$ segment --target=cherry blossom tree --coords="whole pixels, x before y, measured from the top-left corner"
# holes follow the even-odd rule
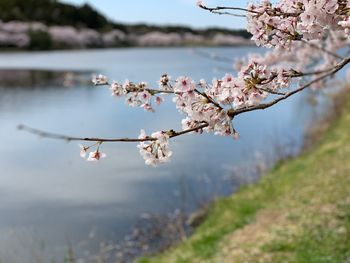
[[[156,166],[169,161],[172,154],[170,142],[172,138],[191,133],[201,134],[205,132],[223,136],[230,136],[235,139],[239,137],[233,123],[235,117],[247,112],[269,108],[308,88],[317,89],[324,87],[336,73],[350,63],[350,59],[347,48],[349,44],[350,30],[350,0],[280,0],[274,4],[268,0],[263,0],[255,3],[249,3],[246,8],[226,6],[209,7],[202,1],[197,1],[198,7],[215,14],[246,17],[248,24],[247,29],[252,35],[252,39],[257,46],[261,46],[269,49],[265,54],[249,54],[245,59],[238,59],[233,63],[237,74],[226,73],[223,77],[214,79],[209,84],[204,79],[196,81],[188,76],[181,76],[174,79],[165,74],[158,81],[159,86],[154,88],[143,82],[135,83],[127,80],[123,83],[114,82],[109,83],[107,77],[100,75],[94,77],[93,84],[100,86],[109,86],[112,95],[119,98],[124,98],[127,104],[132,107],[140,107],[147,111],[155,112],[155,105],[161,104],[164,96],[173,96],[173,102],[180,113],[184,115],[182,122],[182,131],[167,130],[157,131],[149,135],[142,129],[139,138],[118,138],[114,139],[98,138],[82,138],[50,133],[24,126],[19,127],[28,131],[45,137],[70,141],[78,141],[95,142],[90,146],[81,146],[81,156],[85,158],[90,150],[88,161],[94,161],[107,156],[99,151],[102,143],[115,142],[137,142],[139,151],[146,164]]]

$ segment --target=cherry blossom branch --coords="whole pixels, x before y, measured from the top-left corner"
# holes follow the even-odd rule
[[[220,6],[216,7],[208,7],[200,0],[196,4],[201,8],[216,14],[222,14],[247,17],[248,23],[247,31],[252,34],[252,39],[257,45],[274,49],[262,56],[258,55],[251,55],[247,61],[241,60],[236,63],[237,76],[228,73],[221,79],[214,78],[209,85],[203,78],[198,84],[191,78],[187,76],[180,76],[174,81],[167,75],[163,75],[159,81],[159,89],[151,89],[145,81],[138,84],[127,81],[122,84],[114,82],[109,86],[113,96],[118,97],[124,97],[127,104],[133,107],[140,107],[147,111],[154,111],[152,103],[160,104],[164,99],[157,94],[174,94],[173,99],[177,109],[186,116],[182,121],[182,127],[183,131],[177,132],[173,130],[153,132],[149,137],[143,129],[138,138],[88,138],[67,136],[43,131],[26,126],[20,124],[19,129],[44,137],[69,141],[92,141],[96,143],[90,146],[81,146],[81,156],[85,158],[87,151],[93,147],[97,150],[89,153],[88,161],[94,161],[107,156],[100,152],[100,147],[103,142],[138,142],[138,148],[147,165],[157,165],[168,161],[172,154],[169,143],[169,139],[189,133],[206,131],[219,135],[237,137],[237,133],[233,126],[232,118],[243,113],[268,108],[298,93],[315,84],[324,84],[328,78],[335,74],[350,62],[350,58],[344,58],[336,53],[349,43],[350,31],[350,20],[348,13],[350,6],[349,1],[341,0],[314,1],[290,0],[281,0],[275,3],[266,0],[251,4],[246,8]],[[305,84],[292,89],[288,92],[280,91],[293,85],[292,78],[315,76]],[[109,85],[107,77],[100,75],[93,79],[94,85]],[[244,15],[229,12],[231,11],[245,12]],[[317,70],[305,72],[311,66]],[[269,99],[270,94],[278,95]],[[288,63],[294,63],[291,67]]]
[[[128,142],[132,143],[135,142],[140,142],[155,141],[158,139],[150,136],[143,138],[106,138],[84,137],[77,137],[49,132],[34,128],[30,127],[26,125],[21,124],[16,127],[20,130],[39,136],[39,137],[51,139],[69,141],[67,142],[75,141],[98,142],[102,143],[103,142],[108,142],[112,143],[119,142]],[[177,132],[173,130],[170,130],[166,132],[169,136],[169,138],[174,138],[189,133],[198,131],[204,128],[208,127],[209,123],[203,123],[196,127],[182,131]]]
[[[18,129],[46,138],[69,141],[78,141],[95,142],[95,144],[88,146],[80,145],[81,149],[80,156],[86,158],[87,151],[96,146],[96,150],[90,152],[87,161],[96,161],[107,156],[105,153],[100,152],[100,147],[103,142],[139,142],[138,146],[146,164],[155,166],[168,161],[172,154],[169,145],[169,139],[193,132],[213,131],[217,134],[226,135],[232,135],[235,139],[239,136],[232,124],[232,119],[236,116],[243,113],[255,110],[266,109],[309,87],[313,84],[330,76],[337,72],[350,62],[350,57],[338,64],[330,71],[313,80],[297,89],[285,94],[267,88],[267,92],[274,93],[281,96],[271,102],[254,106],[225,110],[217,102],[204,92],[201,92],[195,88],[195,84],[190,78],[184,77],[179,77],[175,82],[175,86],[168,85],[172,90],[168,91],[176,95],[175,103],[180,110],[189,115],[196,114],[197,110],[202,112],[200,119],[193,119],[187,118],[183,120],[183,131],[177,132],[173,130],[154,132],[151,136],[147,136],[145,132],[141,129],[141,135],[137,138],[101,138],[77,137],[48,132],[23,125],[19,125]],[[272,76],[270,80],[263,77],[259,77],[259,74],[266,74],[265,70],[258,63],[253,63],[243,70],[245,76],[245,87],[247,93],[251,89],[259,90],[259,85],[269,84],[275,78],[278,77],[277,81],[282,80],[280,76],[276,76],[277,72],[272,72]],[[144,83],[137,85],[126,82],[125,86],[138,94],[146,84]],[[223,84],[224,86],[233,81],[232,75],[226,75],[225,78],[217,82],[219,87]],[[108,82],[104,76],[100,76],[95,79],[97,84],[101,85]],[[166,79],[162,85],[169,82],[169,78],[165,75],[160,79]],[[183,103],[188,99],[189,104],[192,109],[186,108],[187,106]],[[201,99],[197,101],[195,95],[204,97],[206,100]],[[206,84],[201,82],[200,86],[208,88]],[[116,83],[114,83],[118,89],[123,87]],[[208,118],[203,117],[209,112]],[[220,100],[224,102],[225,98]],[[259,93],[253,96],[259,95]]]

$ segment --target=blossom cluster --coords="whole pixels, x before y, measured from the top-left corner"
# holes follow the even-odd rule
[[[157,131],[159,132],[152,133],[151,138],[155,138],[156,140],[148,142],[143,141],[137,146],[139,150],[141,155],[144,159],[146,164],[149,165],[156,166],[162,163],[168,162],[172,155],[172,151],[170,150],[169,143],[169,136],[166,132],[162,131]],[[145,130],[141,130],[141,135],[140,133],[139,139],[146,139],[150,137],[146,135]]]
[[[208,132],[213,131],[217,134],[226,135],[230,135],[235,133],[231,123],[231,119],[225,110],[215,102],[213,100],[205,91],[201,92],[196,89],[194,81],[188,77],[179,77],[176,81],[175,88],[176,94],[173,100],[176,105],[176,108],[181,112],[187,115],[185,119],[182,122],[182,126],[184,130],[196,127],[203,123],[207,123],[208,127],[203,128]],[[202,132],[201,128],[198,132]]]
[[[252,39],[259,45],[269,47],[279,47],[288,48],[293,41],[304,40],[320,40],[328,35],[330,30],[343,30],[348,36],[349,28],[349,14],[349,2],[342,0],[281,0],[275,6],[269,1],[265,0],[255,4],[251,3],[248,7],[249,12],[247,13],[248,23],[248,31],[253,35]]]
[[[141,107],[146,111],[153,112],[154,110],[152,106],[152,90],[148,89],[148,84],[144,82],[137,84],[133,83],[127,80],[122,85],[116,82],[113,82],[110,88],[113,96],[120,97],[125,97],[127,105],[134,107]],[[157,96],[155,99],[155,104],[160,105],[163,101],[162,97]]]
[[[234,77],[230,74],[226,74],[225,77],[220,80],[214,80],[211,92],[213,95],[220,103],[232,105],[235,109],[257,105],[263,100],[267,98],[268,95],[288,86],[290,78],[287,70],[282,68],[270,68],[265,65],[261,64],[252,58],[248,64],[240,70],[237,77]]]

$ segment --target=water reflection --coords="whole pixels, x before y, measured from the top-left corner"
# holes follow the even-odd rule
[[[80,84],[89,84],[89,77],[92,74],[88,72],[52,71],[21,70],[10,69],[10,70],[2,69],[4,70],[0,70],[1,86],[2,89],[5,90],[9,88],[32,89],[40,87],[45,89],[50,88],[62,88]]]
[[[204,78],[210,80],[215,74],[212,69],[220,66],[220,62],[197,57],[186,50],[180,49],[141,49],[51,52],[0,54],[0,68],[21,69],[45,69],[54,71],[2,71],[0,75],[3,79],[0,90],[0,136],[2,140],[0,147],[0,256],[10,257],[8,248],[12,246],[9,240],[13,240],[13,230],[23,236],[45,241],[51,249],[66,247],[67,239],[74,243],[87,239],[94,228],[94,240],[118,239],[125,235],[143,212],[165,212],[181,203],[176,194],[179,176],[186,175],[192,187],[201,193],[203,186],[198,180],[198,176],[205,175],[213,181],[218,180],[234,166],[249,163],[255,160],[256,153],[260,152],[265,156],[272,155],[277,137],[281,144],[292,141],[294,151],[302,144],[302,134],[306,123],[312,120],[312,110],[301,96],[296,96],[285,103],[264,111],[250,113],[235,119],[235,126],[242,136],[238,141],[204,134],[200,136],[192,135],[176,138],[172,143],[174,157],[171,163],[156,169],[145,166],[134,144],[107,144],[102,147],[109,157],[98,163],[87,163],[79,157],[79,149],[75,143],[67,144],[61,141],[41,140],[32,135],[17,131],[16,126],[21,123],[46,130],[72,135],[111,137],[138,136],[140,127],[149,132],[164,129],[180,129],[182,116],[178,114],[170,98],[152,114],[136,109],[127,108],[122,101],[118,101],[111,97],[108,89],[90,86],[84,82],[94,72],[106,74],[120,80],[127,78],[154,83],[164,71],[173,76],[189,74],[197,79]],[[236,57],[251,51],[261,51],[251,48],[223,48],[209,50],[223,56]],[[64,87],[63,83],[71,69],[76,74],[71,84]]]

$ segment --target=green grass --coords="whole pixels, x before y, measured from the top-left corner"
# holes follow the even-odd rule
[[[203,223],[188,240],[160,255],[138,260],[142,263],[179,262],[270,262],[321,263],[326,262],[333,263],[350,261],[350,102],[344,106],[343,113],[332,122],[328,131],[324,134],[315,147],[296,158],[278,165],[257,183],[243,187],[232,196],[220,199],[211,207],[208,218]]]

